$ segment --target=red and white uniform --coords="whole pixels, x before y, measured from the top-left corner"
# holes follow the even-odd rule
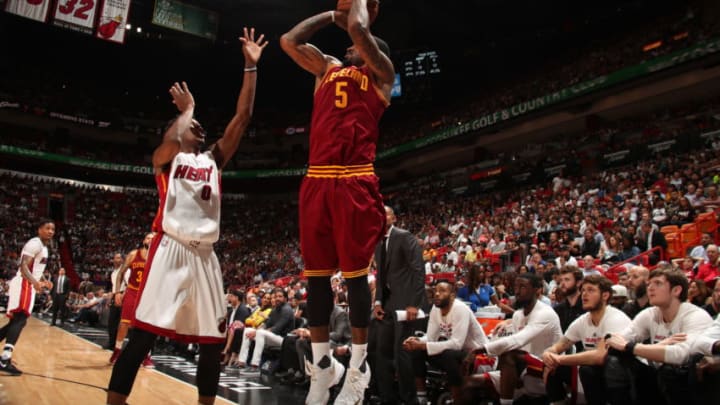
[[[31,314],[35,298],[35,291],[32,285],[29,281],[22,277],[22,272],[19,268],[14,278],[10,281],[9,288],[9,295],[7,316],[11,318],[14,313],[23,312],[28,316]],[[46,267],[48,258],[48,250],[39,237],[34,237],[27,242],[23,247],[20,261],[25,255],[34,258],[28,266],[31,271],[33,276],[36,280],[40,280]]]
[[[212,343],[223,343],[225,338],[225,319],[226,314],[220,265],[213,249],[213,243],[218,241],[221,203],[220,176],[211,151],[198,154],[188,153],[177,153],[168,170],[156,176],[160,199],[160,205],[153,227],[158,233],[153,240],[149,249],[144,278],[140,287],[135,319],[132,323],[135,327],[185,342]]]

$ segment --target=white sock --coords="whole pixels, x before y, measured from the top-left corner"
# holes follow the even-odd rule
[[[332,360],[330,352],[330,347],[329,342],[323,342],[317,343],[313,342],[311,345],[313,356],[313,364],[316,365],[321,361],[324,356],[328,356]]]
[[[12,356],[12,352],[15,346],[11,344],[7,344],[4,346],[4,350],[0,358],[0,360],[5,361],[9,360]]]
[[[512,405],[513,403],[513,399],[502,399],[501,397],[500,402],[500,404],[503,405]]]
[[[359,369],[362,365],[365,359],[367,350],[367,344],[354,344],[353,342],[351,349],[351,357],[349,365],[353,368]]]

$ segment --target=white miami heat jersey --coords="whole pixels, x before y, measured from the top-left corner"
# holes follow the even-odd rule
[[[22,262],[22,256],[28,256],[34,258],[28,266],[34,278],[38,280],[42,277],[48,261],[48,248],[44,245],[39,237],[34,237],[27,242],[22,249],[21,260],[20,265]],[[22,273],[20,267],[18,269],[17,276],[22,278]]]
[[[155,176],[160,196],[160,206],[152,230],[163,232],[181,241],[188,242],[214,243],[218,240],[221,204],[220,176],[211,151],[197,154],[191,153],[178,153],[172,161],[170,170]]]

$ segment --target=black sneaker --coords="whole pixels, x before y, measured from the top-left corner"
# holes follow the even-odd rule
[[[4,361],[0,360],[0,372],[4,372],[10,374],[8,375],[18,376],[22,374],[22,371],[18,369],[12,364],[11,360]]]

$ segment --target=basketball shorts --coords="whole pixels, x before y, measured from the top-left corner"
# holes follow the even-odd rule
[[[24,312],[28,316],[30,316],[35,302],[35,291],[30,282],[21,276],[17,275],[9,282],[9,291],[8,304],[6,314],[10,319],[14,313]]]
[[[133,289],[128,287],[125,291],[123,298],[122,304],[121,315],[121,323],[131,323],[135,318],[135,313],[137,304],[138,290]]]
[[[522,388],[515,390],[514,398],[526,395],[533,397],[542,396],[546,394],[546,389],[542,377],[544,365],[541,359],[529,353],[525,353],[525,361],[527,366],[520,376],[523,382]],[[492,383],[492,387],[498,394],[500,391],[500,371],[496,370],[484,373],[486,379]]]
[[[224,343],[226,328],[225,318],[226,314],[225,302],[220,265],[211,244],[196,242],[183,242],[160,232],[154,239],[149,250],[144,278],[140,288],[134,320],[132,326],[182,342],[193,343]]]
[[[328,169],[324,172],[316,167],[311,166],[301,185],[299,201],[300,242],[305,268],[304,273],[305,277],[320,276],[324,277],[333,275],[338,268],[342,270],[344,278],[362,277],[368,274],[369,265],[377,243],[381,239],[385,225],[385,213],[377,177],[372,173],[372,165],[365,165],[364,169],[348,167],[332,172]]]

